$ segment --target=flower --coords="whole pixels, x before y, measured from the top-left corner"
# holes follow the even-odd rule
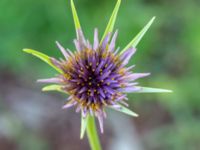
[[[56,77],[38,80],[39,82],[50,83],[55,83],[42,89],[45,91],[54,90],[66,92],[69,96],[66,103],[62,108],[76,107],[76,113],[81,111],[83,120],[89,115],[93,115],[97,117],[100,125],[101,132],[103,132],[103,120],[106,116],[105,107],[109,107],[133,116],[138,116],[133,112],[124,106],[129,106],[125,101],[128,101],[127,93],[158,92],[171,92],[168,90],[142,87],[138,86],[137,79],[148,76],[150,73],[138,73],[132,72],[134,65],[130,66],[127,66],[129,61],[136,51],[136,46],[139,42],[152,23],[155,17],[150,20],[150,21],[134,39],[122,50],[116,47],[116,42],[118,31],[113,32],[113,29],[117,14],[121,1],[119,0],[118,1],[112,14],[105,32],[101,40],[99,40],[97,28],[94,31],[94,41],[92,45],[84,36],[79,21],[73,1],[71,0],[71,4],[75,25],[77,38],[73,40],[77,51],[73,52],[69,49],[65,49],[59,42],[55,42],[65,58],[60,60],[30,49],[26,49],[23,51],[33,54],[46,62],[56,69],[60,73]]]
[[[135,86],[138,84],[135,80],[142,77],[149,75],[149,73],[134,73],[130,70],[135,66],[126,67],[130,59],[136,50],[133,46],[124,51],[124,53],[120,55],[118,53],[118,49],[115,48],[115,43],[117,36],[117,30],[111,40],[111,35],[109,32],[103,40],[102,44],[99,43],[98,36],[98,32],[95,28],[94,36],[94,40],[93,47],[89,42],[85,40],[81,30],[78,30],[79,38],[74,40],[75,46],[77,51],[73,53],[69,50],[66,50],[57,42],[58,47],[63,54],[65,58],[64,60],[58,60],[54,58],[51,58],[52,63],[60,69],[63,73],[54,78],[38,80],[40,82],[50,83],[54,83],[62,85],[62,90],[66,92],[70,95],[67,102],[62,108],[68,108],[76,105],[76,112],[83,111],[83,115],[85,116],[94,114],[98,119],[101,127],[101,132],[103,132],[103,117],[107,117],[104,111],[105,106],[109,106],[117,109],[121,109],[120,104],[129,105],[124,101],[127,100],[127,96],[125,93],[135,92],[140,90],[141,88]]]

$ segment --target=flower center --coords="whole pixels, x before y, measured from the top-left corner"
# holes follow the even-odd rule
[[[79,102],[84,104],[82,105],[90,105],[95,104],[95,106],[102,105],[106,103],[108,104],[110,102],[110,98],[114,100],[114,98],[121,93],[117,90],[119,89],[121,84],[120,79],[120,74],[118,73],[120,68],[117,65],[116,56],[113,54],[109,52],[103,51],[105,52],[99,52],[90,50],[84,50],[86,51],[76,52],[74,58],[76,59],[71,59],[71,61],[68,61],[66,70],[66,74],[70,74],[70,78],[68,79],[66,84],[67,86],[66,90],[74,96],[78,101]]]

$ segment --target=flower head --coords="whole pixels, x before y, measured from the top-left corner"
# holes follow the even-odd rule
[[[98,35],[97,29],[95,29],[94,36],[94,42],[92,46],[88,41],[86,42],[81,30],[79,31],[80,39],[75,39],[74,41],[76,49],[76,52],[72,53],[71,51],[67,50],[67,51],[57,42],[58,47],[64,55],[65,59],[63,60],[56,60],[55,58],[51,58],[52,63],[60,69],[63,73],[54,78],[39,80],[40,82],[55,83],[62,85],[62,90],[67,92],[70,95],[67,102],[62,108],[67,108],[72,106],[76,106],[76,110],[78,113],[81,109],[84,116],[91,115],[95,115],[98,119],[100,124],[101,130],[103,133],[102,121],[105,116],[104,110],[105,106],[109,106],[118,109],[122,106],[118,105],[121,104],[129,105],[123,100],[127,100],[126,93],[135,92],[140,90],[140,87],[136,87],[137,83],[134,81],[137,79],[149,75],[149,73],[134,73],[131,71],[134,66],[126,67],[130,59],[137,49],[133,47],[128,48],[121,56],[116,52],[120,49],[115,49],[115,43],[117,36],[117,30],[114,34],[112,38],[110,33],[104,38],[102,44],[99,44]]]
[[[118,31],[113,32],[113,28],[120,3],[120,0],[117,3],[103,37],[100,42],[97,29],[94,30],[94,37],[93,44],[86,40],[82,31],[73,1],[71,0],[72,9],[76,30],[77,37],[74,41],[76,50],[74,53],[68,49],[63,48],[59,42],[55,42],[65,58],[59,60],[33,50],[25,49],[25,51],[34,55],[45,61],[56,69],[60,73],[56,77],[38,80],[39,82],[52,83],[57,84],[45,87],[43,90],[58,90],[67,93],[69,96],[66,103],[63,108],[75,107],[77,112],[81,111],[83,118],[87,118],[88,115],[93,115],[97,117],[99,121],[101,132],[103,132],[103,118],[106,117],[105,107],[109,107],[133,116],[137,116],[137,115],[125,107],[129,105],[125,102],[127,99],[127,93],[150,92],[171,92],[167,90],[140,87],[136,81],[139,78],[145,77],[149,75],[149,73],[136,73],[132,71],[134,66],[126,66],[136,51],[136,46],[144,34],[153,22],[154,18],[150,21],[136,37],[122,50],[116,47],[116,42]]]

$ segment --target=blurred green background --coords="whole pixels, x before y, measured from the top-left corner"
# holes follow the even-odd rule
[[[200,0],[122,0],[122,2],[115,28],[120,30],[117,45],[123,48],[142,28],[154,15],[157,18],[152,26],[138,46],[138,50],[130,64],[136,64],[136,72],[151,72],[151,76],[140,80],[141,85],[171,89],[175,92],[171,94],[135,94],[129,95],[131,109],[140,114],[140,118],[132,118],[118,113],[110,112],[105,122],[105,133],[100,136],[105,150],[119,149],[124,150],[200,150],[200,94],[198,93],[200,89],[200,20],[199,16],[200,8]],[[56,93],[43,93],[39,90],[43,85],[35,83],[36,79],[50,77],[55,74],[54,70],[39,60],[22,52],[22,48],[30,48],[38,50],[51,56],[62,57],[55,45],[56,40],[60,41],[64,46],[74,50],[73,41],[75,37],[74,26],[69,1],[63,0],[52,1],[48,0],[1,0],[0,3],[0,150],[85,150],[89,149],[87,139],[79,141],[79,129],[80,125],[79,114],[75,114],[73,110],[60,110],[67,96]],[[75,0],[76,5],[84,33],[92,41],[94,27],[98,27],[101,34],[105,28],[108,20],[117,0]],[[129,123],[120,124],[124,117]],[[125,137],[120,141],[120,135]],[[121,145],[115,149],[116,144]],[[131,142],[136,142],[132,146]],[[126,143],[129,141],[129,147]]]

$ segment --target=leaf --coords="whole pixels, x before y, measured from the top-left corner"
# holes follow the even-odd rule
[[[112,107],[108,106],[111,108],[118,111],[126,114],[134,117],[138,117],[138,114],[137,114],[129,109],[119,104],[117,104],[121,107],[117,109],[116,109]]]
[[[83,139],[85,131],[86,131],[87,124],[88,122],[88,116],[89,116],[88,114],[85,118],[82,113],[81,118],[81,128],[80,139]]]
[[[107,34],[112,32],[113,30],[117,15],[121,2],[121,0],[118,0],[113,11],[108,23],[102,38],[101,41],[102,44],[104,38],[105,38]]]
[[[37,57],[42,60],[48,64],[60,73],[63,73],[61,72],[63,71],[58,68],[51,62],[50,57],[45,54],[42,53],[35,50],[29,49],[23,49],[24,52],[31,54]]]
[[[133,39],[120,53],[120,55],[124,53],[123,52],[127,50],[127,49],[131,47],[135,47],[135,49],[137,45],[140,41],[151,25],[155,19],[155,15],[147,24]]]
[[[75,6],[73,0],[71,0],[71,7],[74,21],[76,32],[78,29],[82,29],[81,28],[79,20]],[[78,34],[78,33],[77,32],[77,34]],[[78,38],[78,35],[77,36]]]
[[[133,93],[169,93],[174,92],[172,90],[162,89],[157,88],[145,87],[139,87],[142,89]]]

